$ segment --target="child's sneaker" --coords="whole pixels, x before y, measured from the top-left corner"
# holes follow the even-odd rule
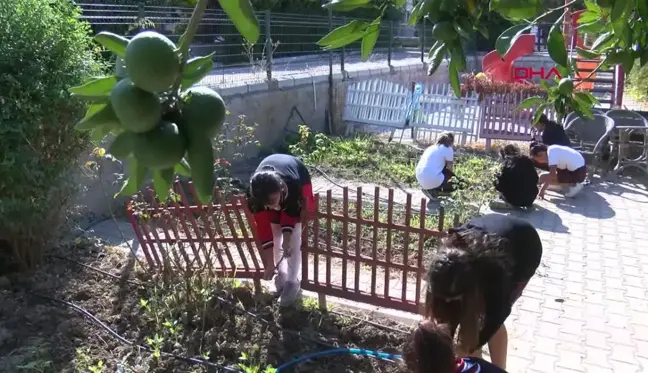
[[[292,305],[299,296],[301,291],[299,283],[290,281],[286,283],[281,294],[280,301],[280,306],[284,307],[288,307]]]
[[[515,206],[512,205],[502,199],[498,199],[491,201],[489,204],[490,209],[494,210],[503,209],[515,209]]]
[[[572,198],[576,196],[577,194],[581,192],[584,186],[584,184],[583,183],[579,183],[574,186],[567,189],[564,195],[566,196],[564,197]]]

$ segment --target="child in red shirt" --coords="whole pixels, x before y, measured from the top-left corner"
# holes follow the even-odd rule
[[[297,158],[284,154],[274,154],[265,158],[251,177],[248,200],[250,210],[254,214],[257,227],[257,234],[261,242],[261,255],[265,269],[265,280],[271,280],[276,266],[278,271],[275,281],[276,290],[281,294],[281,304],[285,306],[292,304],[300,291],[299,278],[301,267],[301,225],[302,217],[306,210],[312,209],[314,200],[310,175],[305,165]]]

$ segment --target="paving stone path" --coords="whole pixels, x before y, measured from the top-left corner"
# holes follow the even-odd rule
[[[540,233],[544,246],[543,260],[538,272],[531,281],[506,323],[509,331],[509,373],[534,372],[550,373],[555,372],[648,372],[648,189],[635,184],[620,181],[597,183],[587,186],[577,198],[568,201],[548,191],[547,201],[539,201],[534,212],[514,214],[533,223]],[[341,195],[341,189],[330,181],[321,177],[314,177],[314,190],[319,191],[333,190],[336,195]],[[404,201],[406,191],[414,194],[415,199],[423,197],[419,190],[402,190],[395,189],[396,200]],[[340,180],[335,180],[355,190],[358,185]],[[364,183],[364,188],[372,194],[374,185]],[[121,230],[130,229],[126,223]],[[95,227],[98,232],[106,227]]]

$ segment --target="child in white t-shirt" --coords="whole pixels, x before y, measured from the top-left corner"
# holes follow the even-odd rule
[[[453,146],[454,142],[454,135],[451,133],[446,133],[439,138],[436,144],[429,147],[425,150],[418,163],[415,170],[416,177],[423,190],[427,194],[440,191],[445,192],[451,192],[453,188],[449,181],[452,176],[452,171],[454,156]]]
[[[539,163],[546,163],[549,167],[549,172],[541,174],[539,178],[539,182],[542,186],[538,195],[543,200],[545,192],[550,185],[556,185],[568,189],[564,192],[566,197],[575,197],[583,188],[583,183],[587,176],[587,171],[584,158],[578,151],[567,146],[559,145],[553,145],[547,146],[543,144],[537,144],[531,150],[531,156]]]

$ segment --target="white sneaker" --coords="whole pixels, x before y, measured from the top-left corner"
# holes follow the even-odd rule
[[[584,184],[583,183],[579,183],[574,186],[569,188],[565,193],[565,197],[572,198],[576,196],[577,194],[581,192],[584,186]]]
[[[281,294],[280,301],[280,306],[285,307],[291,306],[299,296],[301,291],[299,283],[290,281],[286,283]]]

